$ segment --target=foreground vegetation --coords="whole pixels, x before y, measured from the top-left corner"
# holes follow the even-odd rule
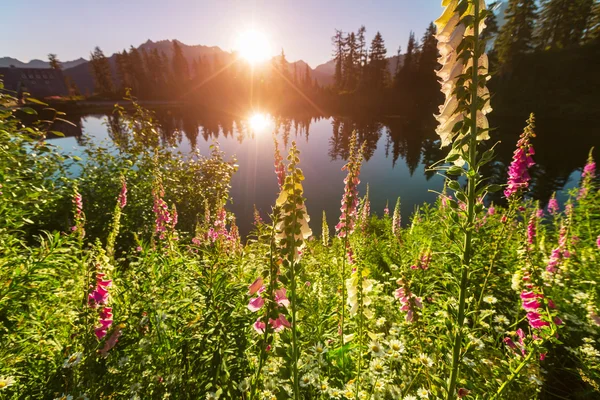
[[[352,136],[339,222],[332,231],[325,223],[319,238],[310,229],[310,200],[303,199],[301,156],[293,143],[286,159],[276,149],[274,168],[280,191],[269,216],[256,213],[254,230],[242,241],[231,213],[227,211],[229,183],[237,167],[214,146],[210,157],[177,154],[160,146],[159,133],[151,114],[139,107],[109,127],[115,146],[107,148],[88,143],[85,161],[61,155],[44,140],[52,121],[41,121],[37,127],[24,127],[15,114],[36,112],[28,108],[16,109],[14,99],[0,91],[0,219],[0,393],[0,399],[102,399],[106,398],[251,399],[469,399],[595,398],[600,392],[600,318],[599,314],[600,198],[592,154],[584,164],[581,183],[563,206],[553,198],[546,207],[527,199],[530,167],[535,163],[535,122],[532,115],[516,147],[505,186],[489,185],[480,173],[493,159],[493,147],[484,149],[480,142],[490,139],[486,115],[490,112],[487,63],[479,33],[487,13],[480,1],[445,1],[445,14],[437,21],[441,68],[438,73],[446,100],[438,116],[441,145],[450,147],[448,155],[435,169],[448,176],[446,189],[434,204],[421,207],[402,225],[399,204],[372,216],[368,195],[359,199],[358,190],[364,146]],[[503,189],[506,207],[488,203],[487,194]]]

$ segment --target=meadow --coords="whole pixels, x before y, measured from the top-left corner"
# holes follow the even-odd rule
[[[211,156],[178,154],[160,145],[159,130],[152,113],[135,104],[132,113],[116,107],[119,125],[109,127],[118,146],[112,149],[88,142],[85,160],[63,154],[46,141],[53,120],[25,126],[18,117],[22,113],[33,114],[44,104],[28,99],[35,107],[22,107],[10,94],[0,91],[0,379],[0,399],[441,399],[591,399],[600,396],[600,269],[600,195],[593,156],[581,161],[581,181],[564,205],[552,198],[544,207],[528,197],[529,170],[535,163],[535,116],[526,120],[504,185],[488,184],[481,172],[495,159],[486,115],[491,112],[485,42],[479,39],[487,11],[482,1],[444,1],[445,12],[436,22],[441,69],[437,72],[446,99],[438,114],[440,142],[449,155],[431,168],[446,176],[446,184],[435,203],[421,205],[408,221],[400,221],[401,199],[393,199],[385,210],[371,210],[369,196],[358,196],[363,147],[355,133],[350,142],[338,224],[313,233],[309,217],[317,212],[303,196],[302,156],[293,142],[287,150],[276,145],[272,178],[281,189],[268,216],[255,212],[254,229],[243,239],[228,208],[230,181],[238,166],[213,144]],[[503,190],[503,204],[491,204],[486,195]],[[75,165],[80,175],[67,173]],[[64,116],[55,111],[54,121]]]

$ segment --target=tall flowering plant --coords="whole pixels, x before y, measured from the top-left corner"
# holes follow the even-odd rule
[[[535,125],[535,119],[532,113],[527,122],[527,126],[521,135],[513,155],[512,161],[509,167],[507,186],[503,193],[508,200],[513,199],[524,190],[528,188],[530,179],[531,179],[528,171],[535,163],[532,157],[535,153],[533,146],[530,140],[535,137],[534,129]]]
[[[459,225],[463,235],[462,245],[457,248],[458,263],[459,267],[456,273],[460,278],[457,284],[459,293],[458,308],[451,311],[455,318],[450,339],[452,346],[451,363],[445,397],[449,400],[457,397],[456,389],[464,343],[464,329],[466,313],[466,299],[470,289],[469,278],[474,250],[473,245],[473,237],[476,215],[483,210],[483,203],[476,201],[488,192],[500,188],[482,185],[481,167],[493,158],[493,148],[483,153],[478,152],[478,142],[489,139],[489,125],[486,115],[492,111],[489,91],[485,85],[490,76],[488,70],[488,59],[485,53],[485,43],[480,36],[485,26],[485,20],[488,14],[484,0],[442,0],[444,10],[440,18],[436,20],[439,60],[442,66],[437,72],[445,99],[436,118],[439,124],[436,131],[440,138],[442,147],[451,146],[445,165],[436,169],[445,171],[449,175],[464,175],[468,185],[464,189],[457,180],[448,180],[448,188],[454,191],[457,200],[448,200],[455,221],[460,221]],[[465,207],[459,207],[459,202],[464,203]]]
[[[362,164],[365,143],[359,149],[358,144],[358,133],[353,131],[349,144],[349,155],[348,162],[341,169],[347,171],[347,175],[344,181],[345,187],[340,209],[341,213],[339,222],[335,227],[337,236],[343,240],[343,247],[342,262],[340,274],[341,278],[341,294],[339,328],[341,355],[342,362],[344,362],[344,332],[346,293],[345,289],[346,279],[346,266],[347,256],[353,254],[350,248],[349,237],[354,231],[358,216],[359,197],[358,190],[360,171]]]
[[[294,399],[300,399],[299,371],[298,366],[300,355],[298,332],[298,320],[297,311],[299,302],[297,289],[300,264],[302,253],[306,245],[306,240],[313,234],[308,224],[310,220],[304,203],[302,182],[304,178],[302,171],[298,168],[299,154],[295,142],[292,143],[288,157],[287,173],[278,198],[275,205],[282,210],[275,226],[276,231],[275,238],[281,248],[283,263],[286,272],[279,279],[289,282],[290,294],[289,300],[291,320],[291,352],[290,356],[291,372]],[[286,291],[279,293],[285,297]]]

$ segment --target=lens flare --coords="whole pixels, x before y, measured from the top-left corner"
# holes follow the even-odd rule
[[[267,36],[261,32],[253,29],[242,32],[238,36],[235,45],[235,49],[241,57],[245,59],[252,64],[256,64],[265,61],[271,57],[271,47]]]
[[[271,116],[265,113],[258,112],[254,112],[248,119],[248,123],[251,130],[256,133],[260,133],[265,132],[272,124]]]

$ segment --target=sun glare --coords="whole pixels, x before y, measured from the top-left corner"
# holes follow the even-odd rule
[[[236,42],[235,49],[240,55],[242,57],[252,64],[260,63],[268,59],[271,55],[271,49],[269,41],[265,34],[256,30],[248,30],[239,34]]]
[[[251,130],[256,133],[260,133],[265,131],[271,124],[271,119],[269,115],[264,113],[257,112],[253,114],[248,118],[248,123]]]

